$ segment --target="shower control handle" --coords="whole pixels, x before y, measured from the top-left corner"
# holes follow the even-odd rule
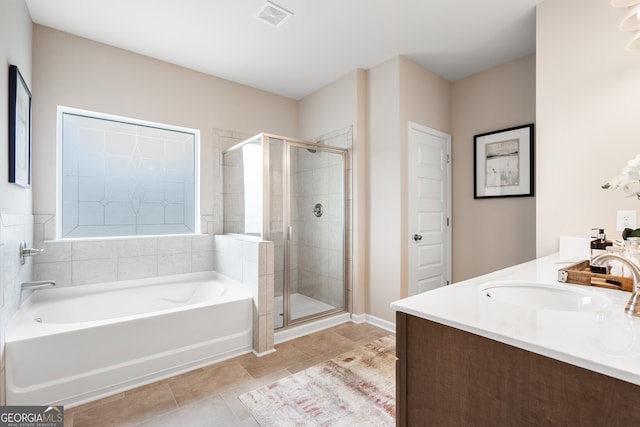
[[[19,250],[20,262],[23,266],[26,262],[25,258],[33,256],[41,253],[45,250],[43,249],[39,249],[29,248],[28,249],[26,241],[20,242]]]
[[[322,204],[318,203],[314,205],[313,214],[317,217],[321,217],[323,214],[323,208]]]
[[[418,234],[414,234],[413,236],[413,240],[417,242],[418,241],[422,240],[422,235]]]

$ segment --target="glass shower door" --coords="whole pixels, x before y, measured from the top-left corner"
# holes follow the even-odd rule
[[[341,311],[345,309],[345,158],[346,152],[325,147],[290,142],[288,148],[288,202],[289,222],[287,249],[288,302],[288,323],[295,323],[334,311]]]
[[[265,134],[260,134],[223,151],[223,186],[224,232],[257,236],[274,243],[273,276],[274,328],[278,329],[326,315],[345,311],[347,303],[345,266],[346,250],[346,230],[345,185],[347,150]]]

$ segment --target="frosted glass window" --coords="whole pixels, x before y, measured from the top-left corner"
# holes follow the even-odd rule
[[[183,234],[197,233],[198,194],[199,134],[197,130],[161,125],[77,110],[60,108],[59,161],[60,193],[59,197],[60,237],[65,238]]]

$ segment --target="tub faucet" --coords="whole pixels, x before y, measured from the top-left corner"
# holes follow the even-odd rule
[[[625,308],[625,313],[635,317],[640,317],[640,267],[630,260],[620,255],[611,253],[605,253],[595,257],[592,261],[592,264],[600,266],[605,266],[604,262],[614,260],[620,262],[629,268],[632,274],[633,280],[633,289],[632,294]]]
[[[56,286],[56,282],[52,280],[46,280],[42,281],[37,281],[25,282],[21,283],[21,290],[24,290],[28,289],[33,290],[51,286]]]

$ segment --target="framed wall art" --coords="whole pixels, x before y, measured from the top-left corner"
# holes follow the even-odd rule
[[[31,183],[31,94],[16,65],[10,65],[9,70],[9,166],[9,182],[14,183],[25,188],[30,187]]]
[[[530,124],[521,126],[495,131],[474,136],[474,199],[502,197],[521,197],[534,195],[534,124]]]

